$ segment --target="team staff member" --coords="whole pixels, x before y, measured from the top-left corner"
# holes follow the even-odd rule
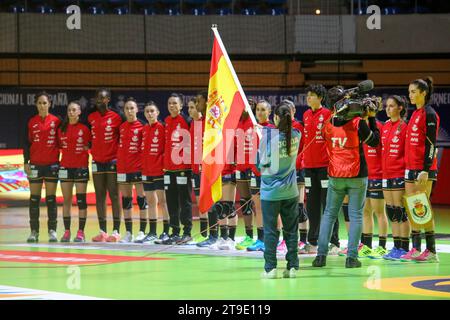
[[[197,98],[192,98],[188,103],[188,111],[189,115],[192,119],[190,126],[191,148],[191,165],[193,176],[192,181],[194,192],[196,196],[197,203],[199,203],[200,187],[200,173],[202,157],[203,134],[205,126],[205,121],[201,112],[198,108]],[[196,243],[200,243],[207,240],[208,222],[208,212],[199,212],[200,224],[200,236],[195,239]]]
[[[92,170],[95,192],[97,213],[100,231],[98,235],[91,239],[95,242],[103,242],[107,241],[116,242],[120,239],[118,232],[113,234],[109,237],[107,233],[107,223],[106,216],[107,212],[106,199],[107,191],[111,200],[113,217],[113,230],[119,231],[120,227],[120,207],[117,180],[116,166],[117,162],[117,154],[119,139],[119,128],[123,121],[120,115],[109,108],[111,97],[110,91],[106,89],[99,89],[96,94],[96,110],[88,116],[88,122],[91,128],[92,140],[91,154],[92,156]]]
[[[132,218],[133,184],[136,191],[136,201],[138,204],[140,212],[140,230],[136,239],[138,241],[142,241],[145,237],[145,232],[147,221],[147,203],[142,183],[142,158],[141,154],[142,142],[142,134],[143,124],[137,118],[138,107],[136,102],[133,98],[129,98],[124,105],[124,113],[127,121],[120,126],[120,130],[119,145],[117,155],[117,180],[122,198],[122,206],[124,214],[124,218],[126,229],[126,236],[119,242],[126,243],[130,243],[134,241],[132,222]],[[120,230],[114,230],[113,235],[116,231],[120,233]]]
[[[411,195],[417,192],[426,192],[429,199],[433,183],[437,178],[437,158],[436,143],[440,121],[439,116],[432,107],[428,105],[433,91],[433,81],[429,76],[426,80],[418,79],[411,82],[409,86],[409,97],[412,104],[416,105],[416,109],[413,113],[409,121],[406,135],[405,156],[406,169],[405,174],[405,189],[406,195]],[[421,250],[421,241],[420,230],[412,230],[412,235],[413,249],[408,253],[412,260],[419,262],[439,262],[435,247],[434,220],[431,227],[425,230],[426,246],[426,250],[420,254]]]
[[[361,258],[365,257],[380,258],[387,253],[386,249],[386,245],[388,230],[388,223],[385,211],[385,207],[382,186],[382,145],[381,143],[376,147],[371,147],[365,144],[363,147],[364,149],[364,154],[368,168],[368,185],[365,205],[363,213],[363,227],[361,241],[362,245],[359,250],[358,256]],[[374,223],[373,214],[374,212],[377,216],[379,240],[378,247],[372,250],[373,228]],[[377,121],[378,132],[382,132],[383,128],[383,124],[381,122]]]
[[[331,117],[331,111],[321,105],[326,95],[326,90],[321,84],[309,86],[306,90],[307,94],[307,103],[310,108],[303,115],[305,146],[303,158],[305,177],[305,184],[307,196],[307,202],[306,204],[309,222],[308,244],[306,248],[306,253],[316,253],[321,219],[326,203],[328,184],[327,168],[329,161],[325,140],[323,134],[323,128],[328,119]],[[330,251],[334,253],[338,251],[340,245],[338,233],[339,227],[337,219],[333,231],[333,235],[331,239]]]
[[[252,159],[256,159],[256,150],[255,143],[257,135],[254,129],[254,125],[247,111],[244,110],[239,121],[236,133],[236,172],[237,190],[240,197],[240,206],[244,221],[246,236],[241,242],[236,245],[236,250],[244,250],[254,243],[253,236],[253,223],[254,205],[251,194],[250,186],[252,171]],[[256,103],[253,99],[248,99],[250,107],[253,113],[255,113]]]
[[[274,121],[277,129],[263,128],[263,135],[258,152],[258,167],[261,172],[261,200],[263,217],[265,250],[264,255],[265,263],[263,277],[268,278],[277,278],[277,261],[276,252],[278,240],[277,222],[279,214],[282,220],[284,237],[287,248],[286,258],[287,267],[283,274],[284,278],[295,278],[299,267],[298,248],[298,192],[296,174],[296,161],[300,140],[300,133],[292,127],[292,117],[289,105],[282,103],[274,109]]]
[[[59,178],[61,182],[61,187],[64,199],[63,210],[63,218],[65,230],[63,237],[61,238],[61,242],[69,242],[71,237],[70,227],[71,223],[71,212],[73,193],[74,184],[76,188],[76,195],[79,212],[79,226],[74,242],[85,242],[85,237],[84,230],[86,222],[87,210],[86,191],[89,178],[89,171],[88,166],[89,154],[88,152],[91,141],[91,134],[89,128],[80,122],[81,108],[78,102],[70,102],[67,108],[67,116],[58,130],[58,140],[62,155],[59,172]]]
[[[164,179],[167,203],[168,207],[172,232],[171,237],[162,243],[164,244],[181,244],[186,243],[192,240],[191,234],[192,224],[192,174],[190,162],[191,158],[190,153],[190,144],[189,127],[190,119],[181,113],[183,103],[181,95],[172,92],[168,100],[168,107],[169,115],[165,120],[166,125],[165,130],[165,143],[164,166],[165,172]],[[183,226],[183,236],[180,238],[180,219]]]
[[[326,207],[320,228],[318,253],[313,263],[313,267],[322,267],[326,265],[326,256],[328,252],[328,244],[330,240],[333,226],[341,208],[345,195],[348,194],[349,202],[349,213],[350,223],[347,259],[345,264],[346,268],[354,268],[361,267],[361,263],[358,259],[358,245],[361,235],[363,210],[368,180],[368,171],[362,144],[365,143],[375,148],[380,142],[380,138],[374,111],[367,111],[368,117],[368,123],[362,117],[356,117],[350,120],[342,120],[334,117],[325,125],[324,133],[330,158],[330,164],[328,168],[328,174],[330,178]]]
[[[169,238],[169,217],[164,189],[164,170],[163,172],[164,162],[165,129],[163,124],[157,120],[160,113],[159,109],[154,102],[148,102],[144,109],[144,114],[148,122],[144,127],[142,131],[142,178],[144,190],[148,204],[148,210],[150,231],[142,241],[135,242],[150,243],[157,241],[161,242]],[[163,232],[157,238],[158,203],[162,211],[163,217]]]
[[[405,144],[407,125],[405,121],[407,112],[407,105],[406,98],[395,95],[388,97],[386,104],[386,113],[389,119],[384,125],[382,131],[382,158],[383,180],[383,192],[386,204],[386,211],[388,218],[391,222],[392,231],[392,235],[394,242],[394,246],[390,252],[382,257],[385,259],[390,260],[398,260],[409,251],[409,242],[410,226],[405,209],[403,205],[403,198],[405,191],[405,183],[404,179],[405,165]]]
[[[24,164],[24,170],[27,175],[30,185],[30,193],[29,212],[31,233],[26,242],[38,242],[39,238],[39,223],[41,192],[43,183],[45,183],[47,210],[48,214],[48,226],[49,242],[57,242],[57,236],[56,232],[57,224],[57,215],[56,190],[58,179],[59,157],[59,151],[57,137],[57,131],[61,122],[59,118],[49,113],[49,109],[51,106],[51,96],[45,92],[41,92],[36,95],[35,102],[38,114],[32,117],[27,123],[23,146]]]

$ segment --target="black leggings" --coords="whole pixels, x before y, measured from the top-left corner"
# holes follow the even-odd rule
[[[107,233],[106,214],[107,214],[106,197],[108,191],[110,199],[111,200],[113,217],[115,224],[114,230],[119,230],[117,223],[119,223],[120,228],[120,206],[116,173],[94,173],[93,177],[96,199],[96,205],[97,213],[99,224],[100,229]]]

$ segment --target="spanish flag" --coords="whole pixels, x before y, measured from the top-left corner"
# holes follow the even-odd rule
[[[234,136],[226,135],[228,129],[233,129],[227,133],[233,132],[237,127],[241,115],[246,106],[249,110],[248,102],[224,47],[219,34],[215,26],[213,26],[214,38],[210,71],[210,77],[208,91],[208,98],[205,119],[205,129],[204,133],[199,206],[200,212],[206,212],[211,208],[213,204],[221,199],[222,195],[222,183],[221,174],[226,164],[230,162],[229,157],[234,140]]]

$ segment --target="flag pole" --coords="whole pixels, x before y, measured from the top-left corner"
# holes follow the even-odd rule
[[[212,24],[211,28],[217,40],[231,73],[240,93],[246,108],[246,110],[250,117],[252,121],[254,126],[256,126],[256,131],[260,139],[261,139],[261,131],[259,127],[256,125],[258,124],[249,104],[246,96],[239,81],[233,66],[230,60],[219,33],[217,28],[217,24]]]

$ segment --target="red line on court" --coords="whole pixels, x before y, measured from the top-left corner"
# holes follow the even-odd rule
[[[171,258],[140,257],[132,256],[121,256],[97,254],[60,253],[54,252],[38,252],[22,251],[0,250],[0,261],[11,262],[39,263],[50,264],[75,265],[97,264],[139,261],[164,260],[174,260]]]

